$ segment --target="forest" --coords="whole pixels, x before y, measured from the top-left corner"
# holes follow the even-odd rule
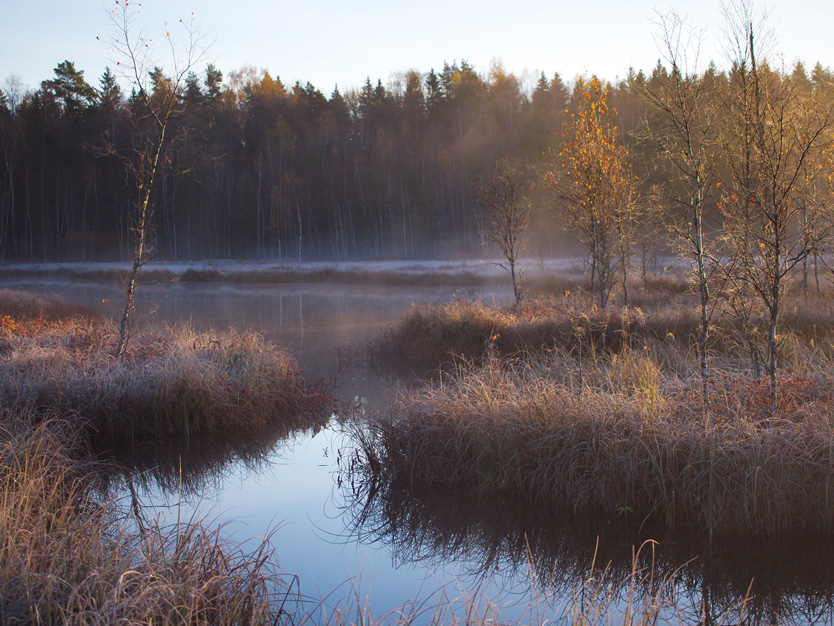
[[[631,69],[622,80],[540,74],[532,84],[495,62],[486,72],[461,59],[330,93],[247,66],[225,76],[199,52],[199,32],[185,25],[185,53],[167,66],[149,61],[132,0],[115,2],[113,47],[122,60],[92,82],[68,59],[30,92],[12,74],[0,89],[0,272],[12,285],[0,293],[0,622],[60,624],[394,624],[833,623],[834,505],[834,72],[822,64],[782,63],[746,2],[729,5],[724,64],[699,58],[700,36],[674,13],[658,16],[658,61],[650,71]],[[512,279],[513,292],[464,275],[472,257],[499,263]],[[451,281],[417,263],[338,264],[341,260],[453,259]],[[245,285],[213,264],[166,263],[138,276],[150,261],[242,260]],[[359,583],[368,567],[376,577],[394,592],[374,604]],[[52,261],[63,262],[68,278],[44,281]],[[94,281],[78,275],[81,263],[119,260],[115,266],[91,265]],[[241,515],[242,526],[227,525],[226,511]],[[322,271],[301,264],[327,260]]]
[[[214,65],[190,69],[181,78],[158,66],[149,71],[149,95],[141,89],[126,93],[109,67],[93,86],[71,60],[61,61],[37,89],[25,92],[15,75],[6,79],[0,97],[0,260],[75,261],[124,260],[132,255],[132,222],[142,185],[127,155],[136,151],[137,136],[147,133],[148,106],[169,96],[174,104],[162,162],[152,190],[149,247],[154,259],[268,258],[279,261],[489,256],[498,253],[484,241],[477,186],[492,175],[496,163],[509,159],[530,174],[525,195],[535,235],[526,248],[530,255],[562,256],[579,252],[574,235],[581,227],[564,192],[564,149],[575,141],[578,126],[564,123],[579,114],[584,94],[602,104],[614,149],[631,178],[628,218],[656,245],[663,213],[687,187],[677,162],[669,157],[669,137],[677,133],[674,107],[693,108],[695,127],[684,130],[708,158],[699,187],[703,209],[717,213],[705,221],[719,226],[722,192],[732,188],[733,164],[743,161],[745,124],[750,125],[751,78],[763,73],[782,99],[772,107],[789,105],[779,141],[805,141],[800,124],[823,125],[796,173],[818,208],[828,202],[832,169],[830,121],[834,74],[819,62],[810,71],[799,62],[790,67],[749,67],[749,59],[741,54],[725,70],[710,62],[703,68],[683,67],[674,50],[663,51],[651,72],[630,70],[625,78],[612,84],[587,76],[568,81],[542,73],[531,90],[497,61],[484,74],[465,61],[444,62],[440,71],[394,73],[386,85],[368,78],[362,89],[326,94],[311,84],[284,85],[278,77],[248,66],[224,76]],[[691,100],[674,105],[675,89]]]

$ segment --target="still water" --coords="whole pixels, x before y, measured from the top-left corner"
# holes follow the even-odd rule
[[[372,614],[381,615],[412,601],[428,609],[445,599],[492,600],[506,618],[537,621],[536,613],[557,619],[591,601],[575,591],[580,583],[607,566],[612,579],[625,580],[631,571],[634,553],[647,538],[660,542],[642,546],[640,565],[654,565],[655,578],[637,585],[637,594],[659,593],[664,575],[672,579],[678,606],[667,611],[671,621],[743,621],[747,623],[834,623],[834,549],[829,541],[799,537],[772,543],[670,536],[658,529],[627,525],[618,520],[579,519],[563,513],[527,510],[516,503],[469,498],[465,494],[421,493],[401,489],[374,491],[352,467],[356,466],[355,446],[335,415],[326,429],[279,435],[257,442],[214,441],[195,450],[157,445],[134,450],[128,466],[145,513],[169,520],[197,518],[221,525],[235,541],[270,536],[282,570],[297,577],[296,593],[323,602],[328,609],[358,600],[368,603]],[[140,323],[191,322],[198,328],[254,330],[296,354],[306,379],[332,381],[342,404],[359,406],[365,413],[384,412],[396,387],[418,383],[413,379],[392,380],[339,365],[335,347],[372,338],[415,303],[440,303],[466,295],[496,302],[509,302],[510,289],[487,289],[365,287],[337,284],[252,285],[171,283],[142,286],[137,307]],[[58,282],[21,281],[9,286],[53,293],[115,316],[122,292],[110,282]]]

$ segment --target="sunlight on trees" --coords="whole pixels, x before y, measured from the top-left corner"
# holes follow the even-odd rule
[[[821,206],[808,202],[812,197],[809,193],[824,163],[824,139],[832,124],[832,102],[817,98],[793,75],[771,66],[760,50],[765,47],[759,40],[763,22],[750,5],[742,2],[725,10],[734,48],[725,105],[724,147],[730,179],[723,192],[720,204],[728,253],[732,259],[731,276],[734,287],[758,298],[766,313],[767,329],[765,362],[770,384],[771,401],[775,408],[777,395],[777,359],[779,344],[779,323],[784,294],[784,282],[789,273],[819,247],[829,227]]]
[[[608,88],[593,76],[588,82],[578,78],[571,116],[565,123],[562,148],[556,156],[556,163],[545,175],[546,182],[555,192],[557,199],[557,209],[567,225],[574,231],[588,251],[591,277],[591,292],[597,296],[600,308],[607,307],[610,294],[620,269],[625,299],[627,303],[627,274],[637,201],[637,182],[630,165],[629,154],[622,141],[621,132],[615,120],[615,112],[608,108]]]

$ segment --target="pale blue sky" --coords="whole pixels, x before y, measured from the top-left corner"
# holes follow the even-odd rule
[[[216,39],[210,57],[225,74],[246,64],[267,69],[289,85],[296,80],[309,81],[328,95],[337,82],[342,89],[360,86],[367,76],[387,82],[393,73],[411,69],[441,69],[443,62],[464,58],[485,74],[492,59],[500,59],[506,69],[533,81],[535,71],[558,72],[567,80],[587,71],[611,79],[624,76],[629,66],[650,70],[657,58],[655,10],[674,8],[707,31],[702,56],[724,63],[721,45],[723,24],[719,0],[702,2],[641,0],[552,1],[442,0],[403,3],[389,0],[320,0],[313,2],[287,2],[280,0],[146,0],[142,2],[142,23],[153,33],[163,33],[165,20],[175,24],[193,11],[202,28]],[[33,88],[52,75],[52,69],[63,59],[73,60],[95,86],[112,52],[95,37],[111,33],[107,14],[110,4],[93,0],[62,1],[0,0],[0,86],[11,73],[19,74],[27,87]],[[834,65],[834,3],[829,0],[782,0],[770,4],[770,24],[778,39],[776,48],[790,65],[799,58],[811,67],[817,60],[828,66]]]

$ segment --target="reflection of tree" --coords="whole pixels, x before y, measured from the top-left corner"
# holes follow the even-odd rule
[[[831,623],[834,618],[834,571],[830,570],[834,541],[809,536],[765,542],[748,539],[670,535],[654,528],[597,517],[580,517],[567,510],[532,509],[510,499],[479,498],[459,493],[411,489],[406,483],[386,481],[372,464],[358,454],[340,467],[339,481],[349,537],[364,543],[383,542],[398,565],[423,561],[468,562],[468,573],[476,584],[492,581],[515,591],[533,579],[540,588],[531,590],[579,608],[585,594],[612,594],[611,606],[623,605],[631,583],[635,582],[634,597],[645,599],[659,597],[674,614],[682,613],[684,622],[769,624],[774,622]],[[659,539],[655,549],[643,546],[635,567],[634,556],[642,542],[650,538]],[[612,589],[600,589],[601,580]]]
[[[269,464],[281,447],[290,447],[296,438],[312,430],[313,434],[325,427],[330,415],[319,414],[310,417],[309,421],[302,424],[274,424],[267,430],[246,436],[194,437],[139,444],[110,451],[113,463],[107,470],[115,470],[103,477],[103,485],[110,488],[121,488],[121,482],[148,492],[158,492],[181,495],[185,497],[203,495],[216,489],[235,468],[243,467],[250,473],[254,474]]]

